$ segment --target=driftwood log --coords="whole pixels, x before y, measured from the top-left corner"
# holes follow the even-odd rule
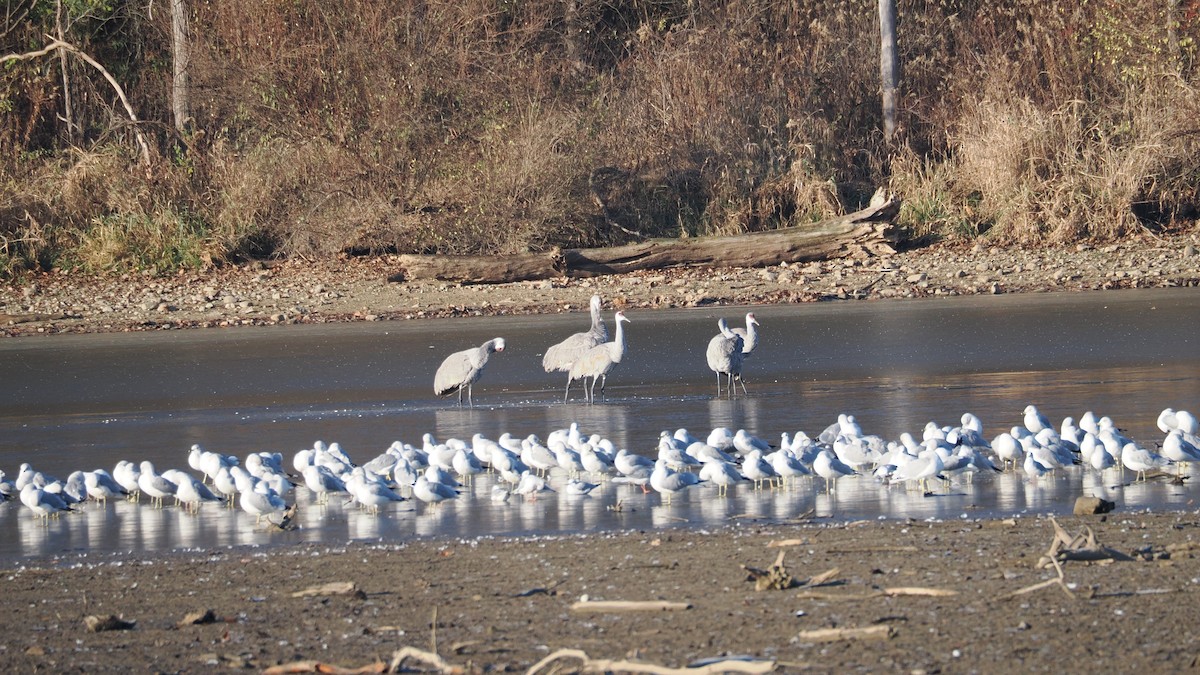
[[[891,224],[900,208],[900,199],[879,192],[866,209],[810,225],[734,236],[681,239],[662,239],[608,248],[556,250],[550,252],[499,256],[401,255],[398,270],[388,281],[435,280],[471,284],[502,283],[564,277],[589,277],[691,265],[716,265],[753,267],[891,253],[895,237]]]

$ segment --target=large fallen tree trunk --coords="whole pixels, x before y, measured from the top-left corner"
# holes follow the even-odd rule
[[[587,277],[690,265],[716,265],[754,267],[867,255],[878,255],[894,252],[890,244],[895,241],[891,222],[899,211],[900,199],[877,194],[871,205],[860,211],[806,226],[732,236],[685,239],[662,239],[608,248],[557,250],[545,253],[492,256],[400,255],[400,269],[389,281],[429,279],[465,283],[499,283],[560,277]]]

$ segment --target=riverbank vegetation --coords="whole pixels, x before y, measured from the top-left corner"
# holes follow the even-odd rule
[[[137,269],[163,273],[262,256],[322,258],[342,253],[504,253],[624,243],[642,238],[728,234],[801,224],[859,208],[880,185],[905,199],[899,222],[911,239],[985,237],[999,244],[1117,239],[1136,232],[1194,227],[1200,187],[1200,120],[1195,41],[1200,31],[1200,3],[1189,0],[1042,2],[899,1],[899,46],[903,68],[899,135],[885,144],[881,130],[877,2],[780,2],[772,0],[608,2],[585,0],[268,1],[25,0],[8,3],[0,35],[0,120],[0,275],[59,268],[119,272]],[[185,9],[187,118],[178,120],[177,42],[171,7]]]

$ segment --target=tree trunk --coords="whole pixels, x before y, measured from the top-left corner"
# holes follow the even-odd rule
[[[1179,0],[1167,0],[1166,19],[1167,48],[1171,61],[1172,67],[1178,72],[1182,67],[1181,54],[1177,28],[1179,23],[1178,16]]]
[[[63,119],[65,123],[68,143],[74,145],[76,141],[75,125],[73,111],[67,54],[64,50],[59,50],[58,55],[63,91]],[[63,17],[63,9],[61,0],[56,3],[56,14],[55,27],[57,39],[61,41],[66,41]]]
[[[389,277],[389,281],[406,281],[424,279],[472,284],[483,283],[501,283],[562,277],[588,277],[689,265],[717,265],[759,267],[798,262],[891,253],[894,237],[890,223],[899,211],[900,200],[895,197],[884,198],[880,193],[867,209],[811,225],[735,236],[685,239],[663,239],[608,248],[557,250],[548,253],[505,256],[400,255],[400,271]]]
[[[181,134],[185,134],[191,125],[190,88],[190,34],[187,10],[184,0],[170,0],[172,28],[173,69],[172,92],[172,111],[176,130]]]
[[[880,65],[881,69],[882,111],[884,122],[884,138],[886,143],[891,144],[897,131],[897,111],[899,91],[900,68],[897,50],[896,22],[897,18],[896,0],[879,0],[879,8],[881,39]]]

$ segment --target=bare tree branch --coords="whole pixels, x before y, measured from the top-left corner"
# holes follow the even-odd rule
[[[5,25],[0,32],[0,38],[4,38],[13,30],[24,21],[34,4],[31,0],[28,5],[22,6],[25,3],[19,3],[14,10],[10,2],[6,7]]]
[[[20,54],[12,54],[0,56],[0,65],[12,61],[20,61],[32,59],[49,54],[60,49],[74,54],[100,72],[113,88],[116,93],[133,125],[132,127],[140,150],[144,168],[149,171],[151,164],[149,145],[139,127],[140,122],[130,103],[123,89],[112,74],[101,64],[84,52],[71,44],[47,35],[51,43],[42,49]]]

